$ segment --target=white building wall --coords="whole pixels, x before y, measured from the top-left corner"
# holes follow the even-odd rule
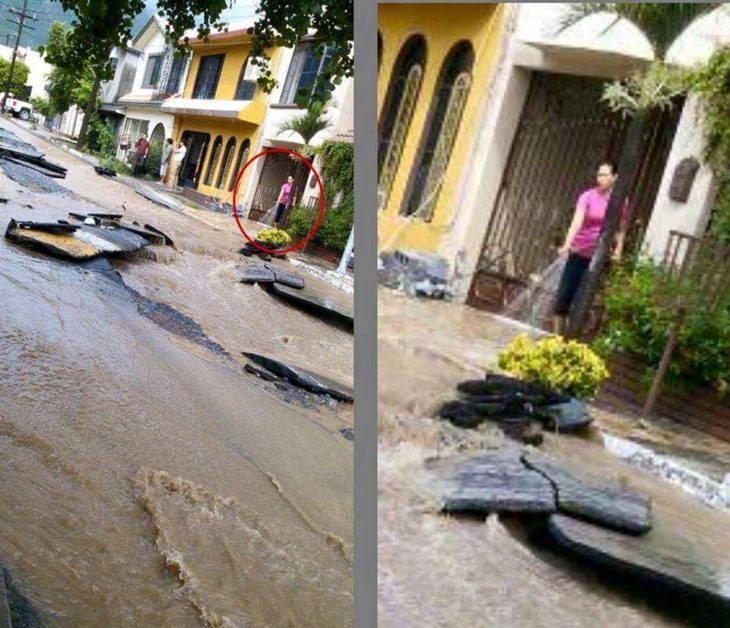
[[[472,281],[501,180],[527,94],[531,72],[537,70],[606,78],[621,77],[653,59],[653,52],[647,40],[636,27],[624,20],[607,30],[614,19],[609,13],[592,16],[566,30],[560,31],[561,18],[569,7],[564,3],[525,3],[515,5],[514,29],[507,46],[507,52],[494,77],[492,91],[483,108],[482,132],[474,142],[474,160],[464,169],[457,201],[459,209],[439,253],[453,265],[456,300],[465,300]],[[675,165],[685,157],[700,154],[701,126],[693,106],[683,114],[668,163],[647,236],[647,245],[655,252],[670,229],[683,228],[698,234],[706,225],[714,191],[706,167],[698,173],[691,199],[680,211],[666,195]],[[726,5],[692,25],[670,50],[669,59],[690,64],[705,61],[716,47],[730,42],[730,11]]]
[[[715,199],[716,187],[715,179],[710,168],[702,163],[703,139],[701,130],[702,124],[702,114],[701,103],[696,95],[690,95],[682,112],[675,137],[645,236],[643,245],[646,252],[656,259],[661,261],[670,231],[675,230],[696,236],[702,236],[705,231]],[[690,157],[696,158],[702,164],[696,174],[687,203],[674,201],[668,195],[675,170],[679,162]]]
[[[48,76],[54,67],[46,63],[38,52],[27,48],[19,47],[17,58],[22,61],[29,67],[29,73],[26,85],[31,85],[31,98],[40,97],[47,97],[46,87]],[[13,48],[4,45],[0,45],[0,57],[8,61],[12,59]],[[4,90],[6,86],[0,86],[0,91]]]

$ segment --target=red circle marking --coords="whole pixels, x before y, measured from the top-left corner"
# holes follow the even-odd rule
[[[281,255],[295,251],[305,246],[312,238],[319,228],[324,217],[325,209],[325,195],[323,185],[319,174],[310,162],[300,154],[292,150],[285,148],[270,148],[255,155],[241,168],[237,175],[234,185],[232,197],[233,207],[233,215],[239,229],[247,241],[257,248],[267,253]],[[297,244],[282,250],[279,249],[275,250],[265,248],[253,240],[246,231],[240,221],[236,202],[239,185],[243,174],[250,164],[259,157],[272,153],[283,153],[293,155],[307,166],[315,176],[320,192],[319,208],[317,216],[311,229],[303,240]]]

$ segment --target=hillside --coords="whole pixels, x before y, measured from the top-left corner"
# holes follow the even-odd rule
[[[36,49],[45,43],[49,27],[55,20],[70,24],[72,20],[72,14],[64,12],[60,4],[53,0],[28,0],[28,12],[36,11],[37,21],[29,24],[36,30],[24,30],[20,46]],[[13,45],[18,28],[7,20],[11,18],[16,19],[7,11],[11,7],[22,8],[22,0],[0,0],[0,44],[6,44],[6,38],[9,45]],[[224,13],[224,17],[230,20],[239,19],[253,15],[256,0],[239,0],[233,3],[233,7]],[[135,18],[133,32],[136,33],[152,15],[156,8],[156,0],[147,0],[145,9]]]

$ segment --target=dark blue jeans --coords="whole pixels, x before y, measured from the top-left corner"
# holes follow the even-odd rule
[[[567,316],[584,275],[588,269],[590,264],[590,258],[584,257],[575,253],[570,253],[566,262],[564,270],[559,285],[554,310],[554,314],[558,316]]]

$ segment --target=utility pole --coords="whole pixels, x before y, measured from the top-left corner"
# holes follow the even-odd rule
[[[17,16],[17,21],[7,17],[7,21],[18,26],[18,32],[13,51],[7,84],[6,84],[2,101],[0,105],[0,113],[4,113],[7,99],[12,83],[15,64],[23,30],[25,28],[29,30],[35,30],[34,27],[25,24],[25,20],[29,19],[33,21],[37,21],[35,11],[31,16],[27,11],[28,0],[24,0],[22,11],[12,6],[8,9],[11,14]]]

